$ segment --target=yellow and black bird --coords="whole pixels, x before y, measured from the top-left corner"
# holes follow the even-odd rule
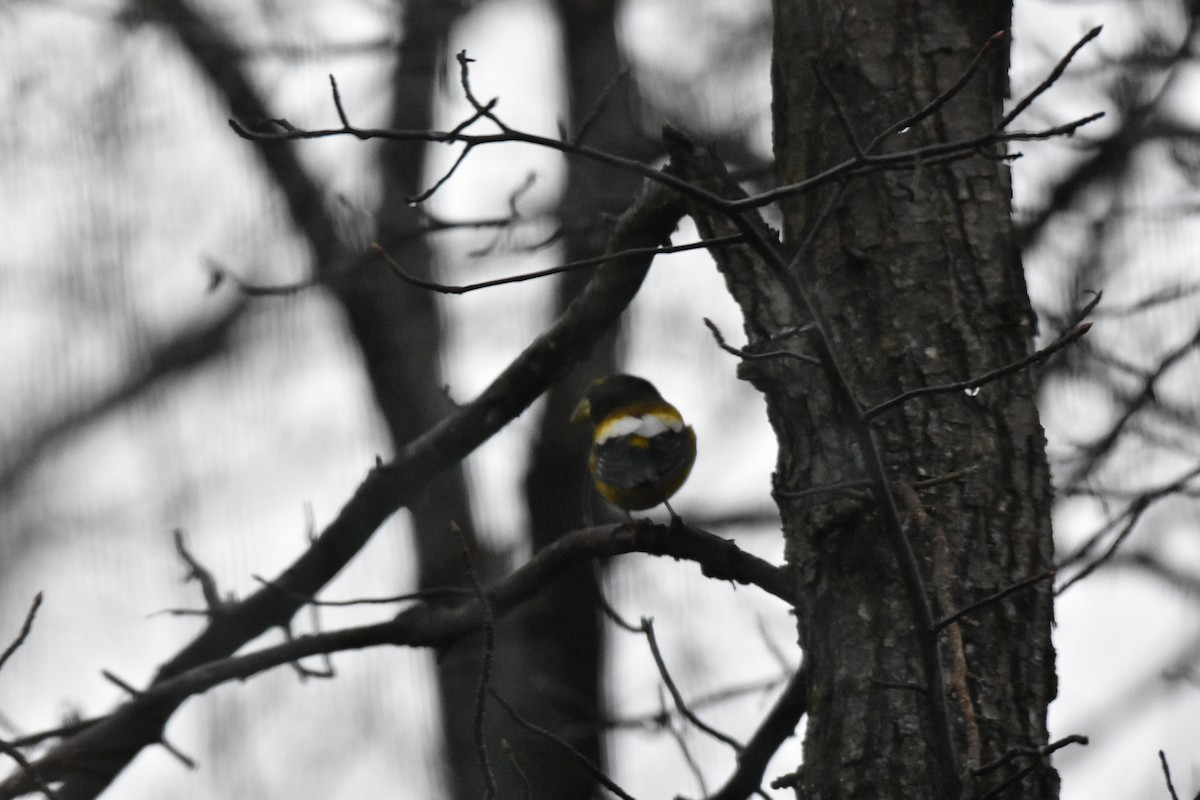
[[[674,519],[678,517],[667,501],[687,479],[696,457],[696,436],[691,426],[686,425],[679,411],[663,399],[655,387],[644,379],[624,373],[594,381],[572,416],[573,421],[590,420],[594,426],[589,462],[589,468],[597,488],[606,500],[625,511],[644,510],[664,503]]]

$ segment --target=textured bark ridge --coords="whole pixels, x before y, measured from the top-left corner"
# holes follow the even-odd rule
[[[863,456],[844,405],[835,402],[824,371],[794,358],[744,361],[741,374],[763,389],[780,445],[775,488],[783,517],[804,655],[811,677],[804,765],[797,778],[798,796],[828,798],[979,797],[1010,775],[970,773],[1014,748],[1046,743],[1046,707],[1055,694],[1051,588],[1043,580],[942,629],[938,636],[943,686],[927,686],[913,609],[870,492],[820,491],[821,486],[865,478]],[[1012,234],[1008,168],[994,153],[946,164],[914,163],[911,170],[872,174],[784,201],[783,253],[792,253],[826,211],[828,216],[795,274],[812,299],[851,389],[866,408],[907,390],[958,381],[1018,360],[1030,351],[1035,324]],[[1050,486],[1032,376],[1024,370],[971,394],[938,394],[904,403],[878,416],[871,425],[936,619],[1051,568]],[[1008,4],[808,2],[777,2],[773,73],[777,164],[781,183],[794,183],[837,163],[942,92],[962,74],[987,39],[1008,25]],[[805,316],[750,251],[727,247],[716,257],[745,313],[750,350],[810,352]],[[1000,46],[967,87],[937,114],[878,145],[879,152],[981,134],[1002,115],[1008,61]],[[960,786],[947,781],[929,692],[945,693]],[[1024,798],[1057,798],[1057,774],[1040,765],[1009,791]],[[697,152],[686,177],[730,198],[735,190],[712,175],[717,166]],[[720,219],[693,208],[705,236],[729,233]]]
[[[1031,348],[1034,321],[1013,236],[1008,166],[996,159],[980,157],[943,166],[914,164],[912,171],[874,175],[848,185],[800,272],[823,316],[853,388],[866,406],[906,390],[959,380],[1019,359]],[[931,733],[920,690],[904,686],[924,680],[914,648],[913,619],[872,507],[826,493],[787,498],[784,493],[862,476],[857,454],[821,391],[779,399],[773,405],[782,442],[777,479],[800,610],[800,634],[813,675],[801,794],[821,798],[931,796]],[[897,492],[931,599],[942,616],[1051,566],[1050,488],[1031,375],[1024,371],[969,395],[939,395],[910,402],[879,417],[874,425],[890,475],[902,485],[965,470],[965,476],[926,490]],[[991,4],[872,2],[778,3],[774,67],[776,150],[780,180],[789,183],[853,153],[847,127],[863,142],[934,98],[964,71],[985,40],[1008,25]],[[1019,745],[1046,742],[1045,711],[1055,692],[1051,588],[1045,582],[992,605],[943,633],[941,650],[962,773]],[[903,147],[986,132],[1002,114],[1008,59],[996,52],[966,89],[930,120],[896,137]],[[831,196],[831,189],[785,203],[784,241],[799,242]],[[1048,767],[1034,772],[1016,792],[1024,798],[1057,797],[1057,775]],[[848,127],[818,80],[817,69],[835,90]]]

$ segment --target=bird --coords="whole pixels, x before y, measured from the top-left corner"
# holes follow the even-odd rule
[[[631,521],[633,512],[665,504],[674,521],[680,519],[667,500],[686,482],[696,458],[696,438],[693,428],[685,423],[678,409],[666,401],[649,381],[629,374],[615,374],[593,382],[572,415],[572,422],[590,421],[594,425],[588,467],[597,489],[608,502],[621,509]]]

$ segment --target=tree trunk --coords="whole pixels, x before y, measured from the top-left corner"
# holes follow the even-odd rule
[[[596,601],[595,574],[590,564],[570,569],[515,615],[512,622],[528,687],[522,698],[522,714],[565,737],[594,764],[604,762],[602,728],[596,723],[607,716],[603,709],[604,626]],[[549,389],[525,482],[533,550],[542,550],[568,531],[616,516],[595,491],[585,468],[590,429],[570,422],[571,412],[594,378],[617,371],[616,329],[604,335],[585,362]],[[616,1],[558,0],[554,5],[562,31],[570,135],[576,136],[587,121],[586,144],[628,157],[650,159],[649,145],[639,139],[631,113],[637,102],[632,80],[626,77],[608,91],[622,66],[616,28]],[[607,221],[629,206],[641,183],[640,177],[581,159],[568,160],[567,186],[560,203],[559,223],[563,232],[563,262],[592,257],[602,252],[612,224]],[[596,781],[563,756],[560,747],[519,729],[510,735],[515,753],[523,762],[538,765],[531,777],[534,798],[550,800],[586,800],[596,795]],[[592,278],[589,270],[560,275],[556,288],[556,314],[565,310]],[[589,123],[588,115],[599,106],[599,111]]]
[[[400,281],[372,257],[356,266],[359,272],[338,294],[360,347],[382,415],[397,449],[434,426],[452,408],[442,380],[443,327],[436,293]],[[410,505],[420,590],[470,586],[461,540],[450,529],[455,524],[470,549],[473,566],[487,582],[503,572],[504,558],[480,544],[475,534],[465,474],[460,465],[431,481],[423,495]],[[402,3],[403,35],[393,77],[394,97],[390,125],[397,129],[433,129],[433,107],[439,72],[446,67],[446,42],[455,23],[466,11],[466,4],[455,0],[408,0]],[[443,774],[449,797],[459,800],[480,797],[483,787],[475,742],[475,695],[483,666],[483,638],[477,634],[441,655],[434,678],[440,700]],[[428,280],[437,278],[435,255],[427,237],[414,234],[422,218],[407,198],[425,191],[426,142],[392,142],[380,150],[380,168],[384,175],[382,200],[376,214],[378,240],[409,273]],[[491,677],[500,692],[523,683],[520,676],[499,668]],[[494,715],[485,720],[485,734],[492,742],[501,739],[503,722]]]
[[[962,380],[1017,360],[1029,352],[1035,325],[1012,232],[1010,171],[996,158],[978,157],[944,166],[915,165],[911,171],[872,175],[846,186],[799,274],[814,299],[855,394],[867,406],[909,389]],[[773,420],[781,443],[776,483],[795,583],[801,641],[812,675],[810,716],[799,792],[803,797],[939,797],[934,730],[923,694],[902,684],[924,684],[913,615],[874,506],[823,492],[788,498],[787,493],[863,476],[862,459],[814,369],[770,393]],[[1026,370],[986,386],[975,397],[959,393],[930,396],[886,412],[873,426],[897,494],[937,617],[1051,567],[1050,487],[1032,377]],[[846,129],[816,73],[822,72],[858,141],[862,144],[949,88],[992,34],[1009,27],[1009,3],[783,1],[778,1],[773,69],[776,158],[781,184],[797,180],[854,154]],[[1018,746],[1046,742],[1046,707],[1055,694],[1051,586],[1042,581],[942,632],[941,655],[961,774]],[[884,144],[903,148],[985,132],[1000,118],[1007,85],[1007,47],[999,47],[968,86],[934,117]],[[832,189],[784,202],[784,238],[794,249],[831,199]],[[1058,775],[1048,765],[1030,773],[1012,796],[1056,798]],[[965,476],[914,494],[913,482],[966,470]],[[999,778],[994,773],[975,788],[977,797]]]
[[[978,156],[943,165],[914,163],[911,171],[876,172],[783,201],[783,253],[794,254],[815,229],[817,234],[788,275],[745,247],[713,253],[743,311],[751,351],[821,353],[827,341],[854,402],[840,388],[835,370],[779,356],[743,361],[739,374],[763,390],[780,448],[774,487],[784,526],[804,657],[811,676],[804,762],[794,779],[798,796],[823,798],[979,798],[1030,762],[973,775],[972,770],[1015,748],[1046,744],[1046,709],[1055,692],[1051,586],[1042,580],[939,630],[917,612],[936,620],[1032,576],[1046,574],[1052,565],[1049,479],[1032,375],[1021,370],[974,393],[942,393],[899,404],[865,424],[859,411],[910,389],[960,381],[1021,359],[1030,351],[1034,323],[1012,230],[1010,177],[1004,161]],[[775,4],[774,102],[775,148],[780,184],[794,183],[840,162],[953,85],[991,35],[1008,27],[1008,4],[779,1]],[[883,141],[876,153],[983,134],[1000,119],[1007,83],[1006,46],[994,48],[977,76],[938,113]],[[690,179],[728,197],[739,192],[710,155],[698,151],[682,171]],[[1057,798],[1059,778],[1049,765],[1036,761],[1009,793],[1025,798]],[[704,236],[730,233],[733,223],[693,203],[692,211]],[[868,478],[876,462],[887,476],[867,491],[830,485]],[[742,230],[774,241],[774,233],[747,214]],[[809,298],[818,319],[812,320],[801,292]],[[902,559],[906,537],[915,557]]]

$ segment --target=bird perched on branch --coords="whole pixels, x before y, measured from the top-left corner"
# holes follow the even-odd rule
[[[674,519],[678,517],[667,501],[680,487],[689,475],[696,456],[696,438],[693,429],[685,423],[679,411],[663,399],[655,387],[646,380],[628,374],[619,374],[594,381],[572,416],[573,421],[590,420],[594,427],[589,462],[589,469],[599,492],[607,501],[620,508],[632,519],[630,512],[665,504]]]

